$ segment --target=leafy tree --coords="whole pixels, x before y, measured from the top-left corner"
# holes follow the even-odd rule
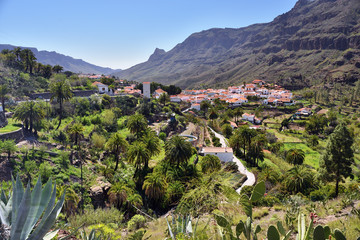
[[[128,145],[127,141],[123,138],[119,132],[117,132],[112,135],[106,144],[106,149],[110,151],[114,156],[116,163],[114,170],[115,171],[117,170],[121,153],[125,152],[128,146]]]
[[[159,97],[158,101],[164,106],[166,106],[166,103],[170,101],[170,98],[168,94],[166,93],[162,93]]]
[[[230,124],[224,124],[221,129],[222,133],[224,134],[226,138],[230,138],[232,134],[233,129],[232,128]]]
[[[167,160],[171,163],[176,163],[178,168],[181,164],[187,163],[190,158],[192,155],[192,146],[190,142],[186,141],[183,137],[177,135],[172,137],[169,141],[165,143],[165,155]]]
[[[209,119],[213,120],[218,118],[218,114],[215,108],[211,108],[209,115]]]
[[[3,110],[3,112],[4,116],[6,111],[5,106],[5,101],[7,97],[8,92],[9,94],[9,89],[7,85],[3,84],[1,85],[0,86],[0,98]]]
[[[323,161],[322,166],[326,168],[328,175],[328,179],[336,181],[335,196],[337,196],[339,191],[339,182],[348,177],[353,177],[351,165],[354,164],[354,155],[352,147],[354,140],[344,122],[342,122],[336,127],[334,131],[330,136],[329,142],[328,142],[325,153],[323,156]]]
[[[127,127],[131,133],[135,134],[135,136],[139,139],[144,134],[148,127],[148,124],[146,119],[143,115],[139,114],[135,114],[135,115],[130,116],[127,122]]]
[[[104,108],[110,108],[112,104],[112,100],[110,96],[106,94],[105,93],[102,97],[101,102]]]
[[[203,157],[200,163],[201,167],[203,173],[209,173],[219,171],[221,168],[221,163],[220,159],[216,156],[212,155],[207,155]]]
[[[54,79],[50,85],[50,92],[52,93],[51,100],[52,102],[55,98],[59,105],[59,122],[57,127],[56,130],[60,127],[62,118],[63,118],[63,103],[68,100],[72,97],[71,86],[67,79],[66,80],[65,75],[58,75],[60,74],[56,75]]]
[[[308,144],[312,147],[316,147],[319,143],[319,137],[316,135],[310,135],[308,139]]]
[[[208,111],[208,110],[211,106],[211,102],[207,100],[206,101],[202,101],[200,104],[200,110],[204,112],[205,114],[206,115]]]
[[[304,162],[305,156],[305,152],[301,149],[291,149],[287,152],[286,157],[286,161],[294,165],[300,165]]]
[[[324,129],[327,125],[328,124],[328,120],[324,114],[321,115],[315,114],[311,116],[306,124],[305,129],[309,134],[317,134],[322,133]]]

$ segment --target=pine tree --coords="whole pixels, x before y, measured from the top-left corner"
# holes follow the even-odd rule
[[[338,196],[339,182],[348,177],[353,177],[351,165],[354,164],[354,156],[352,146],[354,141],[345,123],[341,123],[336,127],[334,131],[330,136],[329,142],[328,142],[325,153],[323,157],[323,164],[324,164],[328,174],[328,179],[336,181],[335,195]]]

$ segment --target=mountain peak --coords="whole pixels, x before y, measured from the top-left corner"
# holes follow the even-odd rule
[[[159,60],[162,56],[166,54],[166,51],[163,49],[156,48],[153,54],[149,57],[149,61],[154,61]]]

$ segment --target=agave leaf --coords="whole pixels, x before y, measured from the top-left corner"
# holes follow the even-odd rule
[[[260,199],[260,198],[264,196],[266,190],[264,181],[262,181],[258,183],[254,188],[251,196],[250,201],[256,201]]]
[[[192,222],[190,216],[188,217],[189,219],[187,222],[186,229],[186,233],[193,233],[192,224]]]
[[[29,240],[33,240],[42,239],[51,228],[54,223],[55,222],[57,217],[60,212],[64,202],[65,198],[65,190],[61,198],[57,203],[50,213],[46,218],[44,216],[42,219],[39,224],[35,230],[30,236],[28,239]]]
[[[165,218],[167,223],[170,236],[173,240],[175,240],[175,238],[170,225],[167,219],[168,218]]]
[[[40,206],[41,190],[42,187],[41,182],[41,178],[39,177],[37,182],[31,194],[31,203],[29,211],[27,220],[24,225],[23,228],[22,234],[21,235],[21,239],[26,239],[27,237],[30,233],[36,223],[38,219],[36,219],[37,215],[37,212]]]
[[[194,227],[193,234],[193,238],[196,239],[196,232],[198,224],[200,217],[198,216],[196,223]]]
[[[55,204],[56,196],[56,184],[55,182],[53,189],[50,200],[48,203],[48,205],[45,210],[45,212],[42,218],[43,219],[48,217],[52,210]]]
[[[30,184],[28,182],[26,190],[23,196],[23,198],[18,208],[18,213],[16,217],[16,221],[11,223],[11,232],[10,237],[12,239],[24,239],[26,238],[21,238],[22,231],[24,230],[23,227],[27,219],[30,208],[31,198],[30,188]]]
[[[8,204],[5,205],[1,200],[0,202],[0,223],[7,224],[5,225],[10,225],[10,217],[12,206],[12,201],[9,201]]]
[[[44,236],[43,240],[50,240],[54,238],[57,234],[59,230],[56,230],[49,232]]]
[[[23,197],[24,191],[24,189],[21,181],[19,175],[17,175],[16,180],[16,182],[14,182],[13,176],[12,178],[13,192],[12,207],[12,211],[11,222],[16,222],[17,213],[18,209]]]
[[[3,201],[1,202],[5,203],[5,206],[7,204],[8,200],[8,199],[5,194],[4,190],[3,189],[1,190],[0,201]]]

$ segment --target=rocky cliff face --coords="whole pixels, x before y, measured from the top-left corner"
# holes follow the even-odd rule
[[[300,75],[307,79],[321,79],[330,74],[335,78],[341,75],[350,73],[359,76],[359,70],[357,66],[360,61],[360,0],[299,0],[290,11],[275,18],[272,22],[264,24],[255,24],[248,27],[237,29],[212,29],[193,34],[168,52],[157,49],[147,62],[135,66],[116,75],[130,80],[143,81],[155,81],[167,84],[172,83],[184,87],[194,87],[204,85],[219,86],[242,82],[256,78],[261,78],[273,81]],[[345,56],[350,51],[350,55]]]

